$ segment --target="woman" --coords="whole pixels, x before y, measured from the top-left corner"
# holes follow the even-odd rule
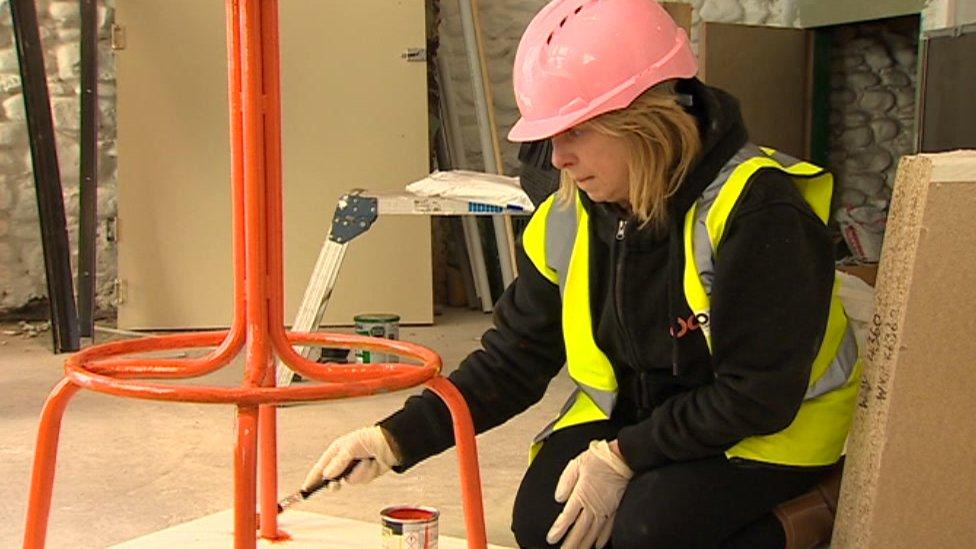
[[[495,326],[483,335],[483,349],[473,352],[450,377],[466,398],[479,433],[500,424],[537,402],[564,363],[577,386],[559,417],[536,437],[531,462],[515,500],[513,530],[520,546],[604,547],[783,547],[788,535],[773,513],[775,507],[812,489],[840,457],[852,414],[858,379],[856,349],[834,289],[832,246],[824,226],[831,193],[831,177],[816,167],[749,144],[735,98],[696,80],[697,64],[684,33],[653,0],[555,0],[531,21],[516,54],[514,84],[522,117],[508,135],[514,142],[552,138],[552,162],[562,173],[561,190],[539,207],[523,235],[518,257],[520,274],[495,306]],[[400,472],[453,444],[449,412],[436,396],[426,392],[377,425],[334,440],[305,482],[337,477],[353,459],[365,460],[346,477],[349,483],[365,482],[392,468]]]

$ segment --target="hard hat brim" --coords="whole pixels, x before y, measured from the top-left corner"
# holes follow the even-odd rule
[[[517,142],[536,141],[549,138],[569,129],[588,118],[588,112],[581,112],[577,111],[566,115],[537,120],[529,120],[521,116],[507,135],[508,141]]]

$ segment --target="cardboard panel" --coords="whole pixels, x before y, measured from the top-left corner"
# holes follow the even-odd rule
[[[946,151],[961,148],[976,148],[976,104],[973,100],[976,95],[976,29],[973,33],[956,36],[945,36],[930,38],[925,41],[925,57],[923,72],[921,124],[921,151],[926,152]]]
[[[692,5],[687,3],[677,2],[661,2],[662,6],[681,28],[685,30],[689,37],[691,36],[692,14]]]
[[[976,238],[976,150],[904,157],[899,166],[876,287],[875,314],[869,330],[864,371],[853,428],[850,437],[832,548],[881,549],[970,546],[976,535],[976,465],[971,448],[976,437],[976,339],[976,309],[972,273],[976,271],[976,256],[971,252]]]
[[[229,153],[224,3],[193,0],[127,0],[118,4],[117,20],[126,30],[128,46],[118,53],[119,181],[119,273],[125,286],[125,300],[119,307],[119,325],[126,328],[173,328],[225,326],[232,312]],[[407,48],[425,45],[423,4],[374,0],[354,2],[331,0],[320,2],[283,2],[280,9],[282,66],[284,214],[286,321],[291,321],[325,237],[339,195],[353,188],[398,189],[428,173],[426,64],[405,62],[400,55]],[[418,217],[382,219],[350,246],[326,315],[326,324],[351,324],[354,313],[395,312],[407,323],[431,323],[432,301],[429,219]]]
[[[707,22],[703,22],[699,46],[700,78],[710,85],[725,89],[739,99],[751,140],[755,143],[772,147],[798,157],[807,157],[807,123],[809,108],[807,31],[797,29],[777,28]]]

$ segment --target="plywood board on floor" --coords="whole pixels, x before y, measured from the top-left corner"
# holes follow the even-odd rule
[[[257,547],[285,549],[289,547],[326,547],[338,549],[346,548],[379,547],[382,541],[380,524],[300,511],[289,510],[280,516],[280,528],[289,534],[292,540],[275,542],[260,540]],[[230,547],[233,543],[233,510],[226,510],[144,536],[113,546],[113,549],[153,549],[178,547],[182,549],[204,549]],[[467,547],[466,541],[457,537],[439,536],[438,545],[441,549],[462,549]],[[488,544],[488,548],[503,549],[503,546]]]

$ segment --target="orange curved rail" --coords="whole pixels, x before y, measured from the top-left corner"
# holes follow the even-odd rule
[[[42,410],[32,472],[23,546],[30,549],[44,547],[50,510],[61,422],[68,402],[81,388],[128,398],[237,405],[237,436],[234,461],[234,516],[235,548],[255,548],[257,537],[285,542],[289,538],[277,525],[276,403],[347,398],[403,389],[425,384],[445,401],[451,411],[457,445],[468,545],[473,548],[486,548],[481,489],[474,429],[467,405],[455,386],[440,376],[441,358],[433,351],[405,342],[340,334],[287,332],[283,320],[283,269],[278,10],[278,0],[227,0],[228,78],[232,159],[231,174],[234,279],[234,313],[230,330],[149,337],[93,346],[70,357],[65,363],[65,377],[54,387]],[[292,348],[295,344],[378,350],[417,360],[420,364],[395,363],[355,365],[318,364],[302,357]],[[213,372],[232,361],[243,350],[245,354],[244,380],[241,386],[177,385],[150,380],[194,378]],[[320,383],[300,386],[275,387],[275,355],[303,375]],[[203,357],[186,359],[146,358],[131,355],[165,350],[215,347]],[[253,511],[258,504],[260,525]]]

